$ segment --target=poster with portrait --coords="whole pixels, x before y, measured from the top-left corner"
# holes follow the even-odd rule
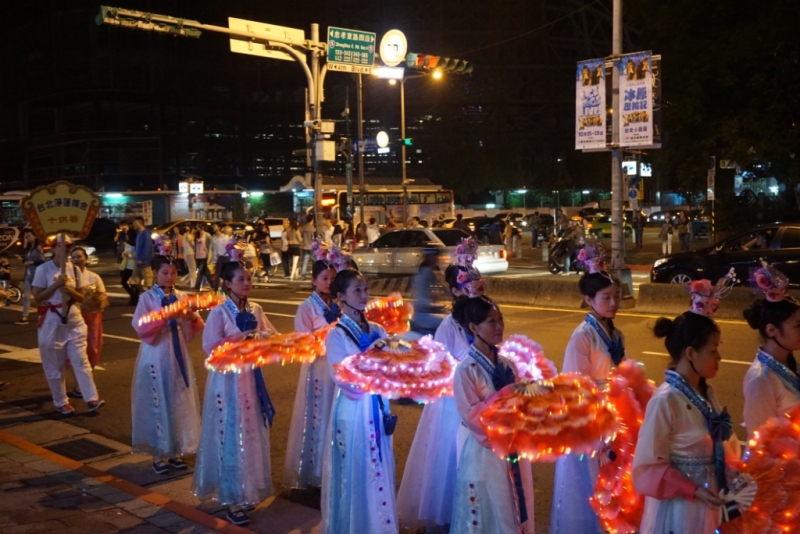
[[[654,141],[653,110],[653,75],[652,70],[653,60],[651,50],[629,54],[625,54],[620,57],[619,71],[619,84],[620,112],[615,114],[619,123],[619,144],[624,147],[653,145]]]
[[[575,145],[577,150],[606,147],[606,95],[605,58],[597,58],[578,62],[576,72],[576,116]]]

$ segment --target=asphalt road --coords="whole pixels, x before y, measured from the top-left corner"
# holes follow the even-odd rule
[[[132,307],[126,306],[127,298],[112,275],[105,276],[113,305],[104,314],[104,346],[101,363],[94,373],[98,389],[108,404],[97,413],[83,413],[85,405],[75,402],[79,413],[69,418],[69,422],[120,442],[130,443],[131,421],[130,403],[132,374],[139,343],[131,326]],[[0,309],[0,380],[11,384],[0,391],[0,399],[54,419],[62,419],[54,410],[38,358],[35,322],[27,326],[13,325],[20,315],[18,306]],[[721,350],[724,359],[718,376],[713,382],[721,399],[733,417],[737,434],[744,439],[744,430],[741,426],[743,377],[758,345],[758,335],[742,321],[720,321],[723,343]],[[582,312],[515,306],[502,306],[506,321],[506,335],[522,333],[541,343],[547,356],[561,368],[564,350],[573,329],[583,318]],[[272,433],[272,457],[274,482],[279,492],[283,490],[280,480],[296,384],[299,376],[299,365],[270,366],[264,374],[277,412]],[[648,376],[659,384],[669,360],[662,342],[653,336],[652,329],[655,317],[620,313],[615,324],[625,333],[627,354],[645,363]],[[272,287],[254,290],[250,297],[261,305],[274,325],[281,331],[292,331],[294,314],[298,304],[308,295],[308,288],[296,283],[291,285],[278,280]],[[400,417],[394,440],[398,485],[402,475],[406,458],[423,407],[416,405],[396,405],[392,408]],[[535,466],[537,527],[544,533],[548,521],[553,479],[552,463]],[[202,399],[206,374],[202,364],[204,356],[199,339],[189,346]]]

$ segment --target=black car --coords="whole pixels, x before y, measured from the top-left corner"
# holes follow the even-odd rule
[[[733,267],[741,284],[747,285],[751,269],[759,266],[762,258],[781,271],[792,281],[791,287],[797,287],[800,280],[800,222],[765,224],[734,235],[712,246],[691,252],[679,253],[660,259],[655,262],[651,271],[651,282],[684,284],[696,280],[705,278],[715,282]]]

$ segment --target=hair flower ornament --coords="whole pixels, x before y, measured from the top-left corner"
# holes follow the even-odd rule
[[[586,244],[579,252],[577,257],[578,261],[582,263],[589,274],[600,273],[605,271],[604,248],[601,244]]]
[[[766,300],[770,302],[778,302],[785,299],[797,302],[788,292],[789,284],[789,279],[781,271],[770,265],[762,258],[761,261],[761,267],[751,270],[750,277],[750,281],[754,293],[763,292]]]
[[[738,281],[735,274],[735,270],[732,267],[727,274],[718,280],[718,281],[713,287],[709,280],[705,279],[694,281],[687,286],[687,290],[690,294],[691,298],[690,311],[710,318],[718,309],[720,299],[728,295],[734,286]]]

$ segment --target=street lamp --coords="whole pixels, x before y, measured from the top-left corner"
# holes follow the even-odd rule
[[[380,67],[375,70],[375,75],[379,78],[388,79],[390,84],[394,85],[399,81],[400,85],[401,121],[401,182],[403,189],[403,226],[405,226],[408,220],[407,207],[407,184],[414,181],[407,180],[406,163],[406,153],[408,142],[406,136],[405,95],[404,86],[406,81],[410,79],[425,77],[429,73],[422,73],[412,76],[407,76],[404,68],[398,67]],[[441,71],[437,70],[433,72],[434,79],[440,79],[442,75]]]

